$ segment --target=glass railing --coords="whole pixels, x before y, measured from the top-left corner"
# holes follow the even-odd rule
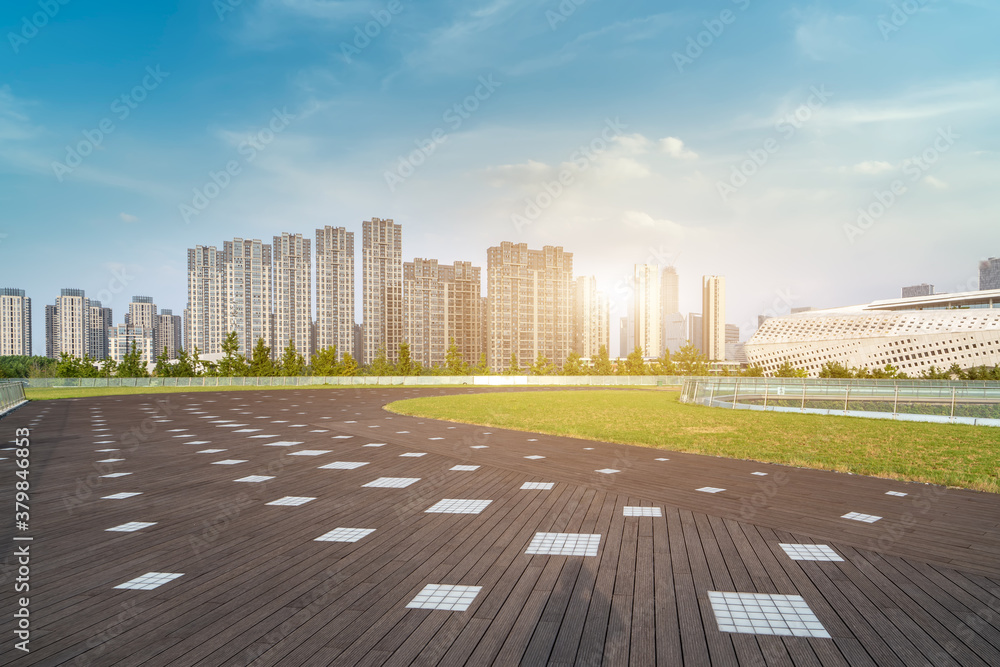
[[[21,381],[8,381],[0,380],[0,414],[1,414],[25,401],[24,386]]]

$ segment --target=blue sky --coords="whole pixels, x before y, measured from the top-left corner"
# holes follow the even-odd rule
[[[600,0],[451,2],[275,0],[148,2],[38,0],[4,2],[0,20],[0,285],[25,288],[34,301],[36,353],[44,351],[44,307],[66,286],[109,301],[119,322],[133,294],[152,295],[160,307],[182,312],[186,302],[186,248],[237,237],[266,239],[286,231],[311,235],[326,223],[354,230],[359,249],[362,219],[389,216],[404,226],[404,256],[485,262],[486,248],[505,240],[572,250],[577,275],[594,274],[620,305],[628,293],[627,278],[634,262],[675,262],[680,275],[682,310],[700,311],[699,282],[704,273],[727,277],[728,319],[749,334],[758,313],[807,305],[829,307],[898,296],[900,286],[929,281],[941,292],[976,288],[977,261],[1000,253],[996,184],[1000,181],[1000,4],[986,0],[856,0],[794,3],[742,0],[614,3]]]

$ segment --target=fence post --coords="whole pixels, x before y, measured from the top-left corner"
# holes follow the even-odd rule
[[[893,418],[895,419],[897,414],[898,398],[899,392],[899,388],[898,383],[895,387],[894,403],[893,414]]]
[[[848,410],[849,396],[850,396],[851,386],[849,385],[848,384],[847,389],[845,395],[844,412],[846,416],[846,414]]]
[[[711,387],[710,399],[709,400],[708,407],[712,407],[714,400],[715,387],[714,382]]]
[[[736,409],[737,401],[738,397],[740,380],[738,379],[736,380],[735,391],[733,401],[733,409]]]
[[[951,414],[951,418],[954,419],[955,413],[956,391],[956,387],[952,387],[952,395]]]
[[[800,409],[804,410],[806,397],[806,385],[803,381],[802,386],[802,397]]]
[[[763,405],[764,409],[766,410],[767,405],[768,393],[769,385],[765,383],[765,391]]]

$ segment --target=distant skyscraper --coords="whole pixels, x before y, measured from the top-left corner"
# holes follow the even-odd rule
[[[710,361],[722,361],[726,359],[725,306],[725,278],[721,276],[704,276],[703,280],[702,341],[703,353]]]
[[[141,362],[145,364],[155,361],[156,357],[154,350],[154,333],[153,329],[141,326],[134,326],[130,324],[119,324],[109,328],[108,339],[109,357],[120,364],[126,355],[132,352],[133,344],[140,357]]]
[[[62,289],[53,309],[51,332],[52,337],[51,356],[58,359],[63,352],[81,358],[90,353],[90,329],[89,325],[90,303],[82,289]]]
[[[49,304],[45,306],[45,356],[49,358],[59,358],[55,352],[56,338],[56,306]]]
[[[363,357],[363,342],[364,340],[362,328],[362,324],[356,323],[353,327],[354,331],[353,340],[353,349],[351,352],[353,358],[359,365],[361,360]]]
[[[663,347],[667,349],[672,353],[676,352],[685,345],[687,340],[686,321],[679,308],[679,279],[675,267],[667,266],[662,270],[660,291],[661,295],[661,316],[663,328],[662,341]]]
[[[574,316],[574,350],[583,357],[591,358],[596,357],[602,345],[610,356],[609,332],[609,305],[607,295],[597,289],[596,276],[582,276],[575,281]]]
[[[31,321],[31,300],[25,294],[25,290],[14,288],[0,288],[0,356],[32,356]]]
[[[686,345],[688,340],[687,323],[685,318],[680,312],[668,314],[664,316],[664,328],[666,337],[664,341],[664,347],[669,350],[672,354],[677,352]]]
[[[265,345],[271,348],[272,356],[280,355],[281,350],[276,347],[273,338],[273,309],[272,246],[257,240],[236,239],[224,242],[223,260],[224,290],[223,337],[234,330],[237,334],[241,353],[249,356],[259,339],[263,339]]]
[[[355,353],[355,282],[354,233],[340,227],[327,226],[316,230],[316,256],[317,332],[316,345],[317,351],[336,346],[339,357],[349,353],[360,363],[361,356]]]
[[[193,355],[196,347],[200,354],[217,354],[222,352],[221,345],[226,334],[224,314],[225,304],[223,264],[225,255],[213,246],[198,246],[188,250],[187,282],[188,286],[188,300],[184,315],[184,349]]]
[[[178,315],[173,315],[171,309],[162,309],[157,317],[155,329],[156,336],[154,353],[158,356],[166,350],[168,359],[177,359],[178,351],[182,346],[182,318]]]
[[[109,328],[114,325],[111,307],[102,307],[102,302],[95,300],[90,300],[90,312],[88,325],[90,330],[89,341],[90,356],[96,360],[104,360],[110,356],[109,339]]]
[[[703,318],[701,314],[694,313],[690,313],[687,319],[688,325],[688,342],[694,346],[698,352],[705,354],[704,350],[703,329]]]
[[[660,291],[662,303],[662,314],[679,313],[679,279],[675,267],[668,266],[663,269],[661,276],[661,284]]]
[[[530,250],[525,243],[515,244],[507,241],[488,249],[488,294],[487,319],[488,363],[493,371],[501,372],[509,368],[512,354],[516,355],[519,366],[523,368],[535,362],[539,353],[560,368],[573,346],[573,255],[560,247],[546,246],[539,250]]]
[[[934,286],[927,284],[918,285],[903,287],[901,293],[902,298],[909,298],[925,296],[930,296],[934,294]]]
[[[627,316],[619,318],[619,350],[618,357],[623,359],[627,357],[634,348],[634,333],[633,329],[630,325],[630,318]]]
[[[125,324],[136,327],[152,330],[155,326],[157,315],[157,309],[152,297],[142,296],[133,296],[132,300],[129,305],[128,313],[125,317]]]
[[[979,290],[1000,289],[1000,258],[990,258],[979,263]]]
[[[404,339],[409,343],[412,358],[427,367],[444,366],[447,349],[453,339],[464,362],[473,365],[477,363],[483,350],[481,291],[481,269],[468,262],[455,262],[453,266],[439,265],[437,260],[416,258],[413,262],[403,263],[403,306]]]
[[[402,297],[402,266],[401,225],[394,223],[392,219],[373,218],[363,222],[362,270],[363,284],[363,364],[369,364],[374,360],[380,348],[384,349],[388,359],[394,363],[398,358],[398,348],[403,336]]]
[[[732,361],[736,359],[736,351],[740,336],[740,329],[738,325],[730,324],[725,324],[725,359]]]
[[[645,357],[659,357],[663,350],[662,336],[663,336],[661,291],[661,279],[659,266],[655,264],[637,264],[634,268],[634,300],[633,319],[635,346],[639,347]]]
[[[273,237],[275,325],[275,356],[280,355],[291,339],[299,353],[308,358],[311,352],[312,304],[312,284],[311,241],[300,234],[285,233]]]

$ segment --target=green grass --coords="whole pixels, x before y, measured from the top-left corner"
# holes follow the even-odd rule
[[[387,409],[402,414],[504,428],[623,443],[695,453],[922,482],[1000,493],[1000,428],[942,424],[893,422],[886,420],[763,412],[737,411],[680,404],[678,392],[652,391],[619,392],[601,390],[498,393],[416,398],[391,403]]]
[[[46,400],[72,398],[83,398],[126,395],[181,393],[198,392],[291,390],[330,389],[383,389],[389,387],[395,388],[404,387],[404,385],[307,385],[244,386],[190,387],[97,387],[93,388],[79,387],[25,388],[25,397],[29,400]],[[447,388],[467,387],[469,385],[443,385],[405,385],[406,389],[422,389],[429,390]]]

